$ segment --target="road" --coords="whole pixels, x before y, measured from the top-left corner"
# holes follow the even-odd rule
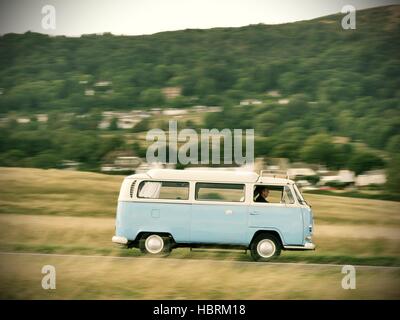
[[[154,261],[166,261],[164,260],[173,261],[199,261],[199,259],[173,258],[142,257],[119,257],[115,256],[93,255],[59,254],[36,253],[24,252],[0,252],[0,255],[23,256],[53,257],[83,258],[96,259],[104,259],[127,260],[125,261],[134,260],[146,260],[151,259]],[[251,265],[266,266],[270,265],[279,266],[285,266],[314,267],[330,267],[341,268],[345,265],[335,264],[330,264],[326,263],[322,264],[310,263],[301,263],[279,262],[263,262],[220,260],[204,259],[200,260],[214,263],[227,263],[239,265]],[[387,269],[400,270],[400,267],[396,266],[384,266],[362,265],[353,265],[356,269],[360,268]]]

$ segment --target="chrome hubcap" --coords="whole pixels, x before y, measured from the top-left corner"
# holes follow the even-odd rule
[[[257,251],[260,256],[264,258],[268,258],[274,255],[275,251],[276,251],[276,247],[274,243],[274,242],[269,239],[264,239],[259,242],[257,246]]]
[[[147,251],[153,254],[156,254],[161,252],[163,248],[164,244],[164,242],[162,238],[160,236],[156,235],[152,235],[148,237],[145,242],[145,247]]]

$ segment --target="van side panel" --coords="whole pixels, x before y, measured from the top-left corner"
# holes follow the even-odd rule
[[[205,243],[210,244],[215,243],[222,244],[243,245],[247,245],[245,237],[246,236],[247,222],[247,205],[243,204],[243,205],[215,204],[203,204],[193,203],[192,208],[191,235],[191,243]]]
[[[129,240],[134,240],[139,232],[159,232],[170,233],[176,242],[189,242],[190,238],[191,203],[185,203],[180,204],[168,203],[144,202],[123,201],[118,202],[117,215],[116,235],[125,237]]]
[[[287,207],[279,205],[275,206],[266,204],[267,205],[253,205],[249,206],[249,225],[248,241],[250,242],[255,232],[259,230],[273,230],[278,232],[281,236],[283,245],[304,245],[304,229],[303,214],[300,207]]]

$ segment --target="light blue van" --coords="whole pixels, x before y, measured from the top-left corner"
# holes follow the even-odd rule
[[[249,249],[255,261],[268,261],[280,255],[281,250],[314,250],[315,246],[312,241],[313,225],[313,215],[310,207],[305,201],[295,183],[291,180],[262,172],[260,175],[253,172],[216,170],[185,170],[153,169],[145,173],[132,175],[125,178],[120,189],[116,219],[116,232],[112,239],[113,242],[127,246],[139,248],[142,252],[154,255],[168,254],[175,247],[213,247]]]

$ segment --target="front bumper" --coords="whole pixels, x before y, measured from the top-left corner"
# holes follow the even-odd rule
[[[120,244],[126,244],[128,243],[128,239],[124,237],[117,236],[113,236],[112,238],[112,242]]]
[[[315,250],[316,246],[314,243],[308,242],[303,246],[284,246],[284,249],[291,250]]]
[[[305,245],[305,249],[308,250],[315,250],[316,246],[314,243],[306,243]]]

